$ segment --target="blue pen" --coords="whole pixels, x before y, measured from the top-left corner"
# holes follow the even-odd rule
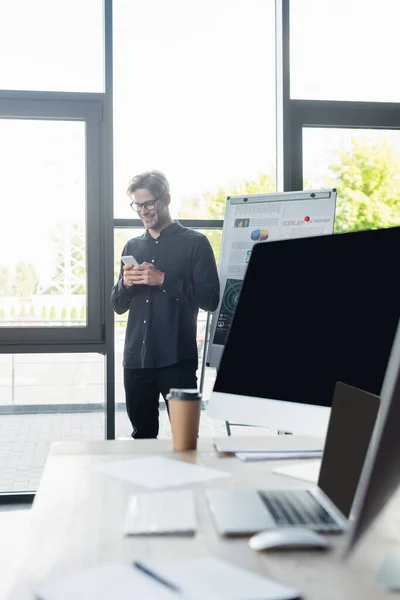
[[[133,564],[136,568],[145,574],[166,587],[175,592],[181,594],[183,590],[177,586],[166,580],[162,577],[146,566],[142,562],[135,561]]]

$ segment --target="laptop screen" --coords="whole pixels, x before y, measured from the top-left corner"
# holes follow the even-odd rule
[[[350,516],[356,491],[365,459],[372,436],[380,404],[379,397],[350,386],[338,382],[335,389],[330,418],[319,476],[318,485],[346,517]]]
[[[218,392],[326,406],[331,406],[336,382],[340,381],[379,396],[400,313],[400,287],[398,283],[398,265],[400,246],[400,227],[388,229],[318,237],[258,243],[253,250],[228,338],[218,371],[214,389]]]

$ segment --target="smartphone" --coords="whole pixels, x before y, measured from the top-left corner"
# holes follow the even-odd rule
[[[139,264],[137,260],[131,255],[125,255],[127,256],[122,256],[121,259],[124,264],[129,265],[139,266]]]

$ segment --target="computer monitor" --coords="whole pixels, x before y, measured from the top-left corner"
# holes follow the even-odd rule
[[[254,247],[208,406],[208,413],[211,417],[239,424],[257,425],[299,434],[325,435],[327,429],[335,385],[339,381],[379,396],[400,313],[400,288],[397,277],[400,242],[400,227],[386,229],[262,243]]]
[[[400,321],[385,376],[381,394],[381,406],[373,439],[368,451],[354,503],[355,513],[355,519],[352,526],[346,550],[346,555],[354,548],[375,520],[400,484],[400,437],[399,433],[400,417]]]

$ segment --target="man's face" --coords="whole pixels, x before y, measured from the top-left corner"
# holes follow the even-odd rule
[[[132,207],[138,211],[138,214],[146,229],[152,229],[156,230],[161,228],[163,226],[167,213],[167,208],[165,200],[165,197],[157,198],[147,189],[137,189],[132,196]]]

